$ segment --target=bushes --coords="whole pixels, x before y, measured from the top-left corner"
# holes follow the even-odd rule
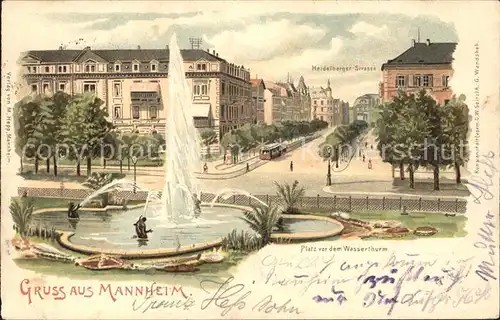
[[[94,190],[98,190],[110,183],[116,179],[117,175],[110,173],[100,172],[92,173],[90,177],[82,184],[85,186],[90,188]],[[102,207],[106,207],[109,201],[109,194],[108,192],[99,195],[101,201]]]
[[[38,224],[34,225],[30,225],[27,230],[26,235],[28,237],[38,237],[44,239],[53,240],[57,240],[60,236],[60,232],[59,234],[56,230],[54,226],[50,227],[46,225]]]
[[[261,241],[262,246],[267,245],[270,241],[271,235],[277,226],[280,216],[280,214],[277,207],[273,206],[268,207],[266,206],[255,206],[252,211],[244,211],[244,217],[240,218],[245,221],[252,230],[259,235]]]
[[[238,251],[249,252],[257,250],[261,248],[261,240],[255,235],[247,231],[241,231],[239,234],[236,229],[233,229],[224,240],[224,246],[225,250],[234,250]]]
[[[27,237],[27,232],[32,219],[32,215],[34,208],[35,201],[31,198],[24,197],[18,200],[17,199],[13,199],[10,205],[9,210],[15,225],[14,228],[19,235],[23,238]]]
[[[288,214],[296,214],[300,213],[298,206],[300,199],[305,195],[305,191],[304,187],[299,187],[299,183],[296,179],[292,185],[288,184],[289,183],[281,184],[275,182],[277,189],[277,194],[279,198],[283,201],[284,205],[283,213]]]
[[[28,237],[39,237],[43,239],[48,239],[55,240],[61,235],[56,231],[55,227],[50,227],[46,225],[39,224],[33,225],[31,224],[35,203],[34,199],[25,197],[18,199],[12,199],[9,209],[14,222],[13,229],[24,239]]]

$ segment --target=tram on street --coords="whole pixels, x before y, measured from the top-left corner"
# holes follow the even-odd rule
[[[287,149],[287,144],[285,143],[274,143],[263,146],[260,151],[260,159],[263,160],[271,160],[281,156],[282,155],[286,153]]]

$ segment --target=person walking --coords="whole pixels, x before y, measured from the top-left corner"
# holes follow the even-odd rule
[[[363,153],[362,160],[364,162],[365,162],[365,158],[366,158],[364,154]]]
[[[248,161],[246,164],[246,172],[249,172],[250,171],[250,167]]]
[[[203,167],[204,174],[205,173],[209,172],[208,171],[208,167],[206,162]]]
[[[372,169],[372,162],[370,158],[368,161],[368,169]]]
[[[290,171],[293,172],[294,166],[293,165],[293,161],[291,161],[290,164]]]

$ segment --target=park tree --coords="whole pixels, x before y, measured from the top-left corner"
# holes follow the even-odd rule
[[[328,127],[328,123],[325,121],[317,119],[313,119],[315,120],[312,120],[310,124],[311,124],[311,128],[313,132],[318,131],[324,129]]]
[[[426,94],[425,90],[421,90],[416,97],[416,106],[418,111],[424,115],[428,124],[428,134],[425,132],[420,133],[428,138],[425,141],[424,149],[423,164],[433,169],[434,190],[440,190],[440,167],[445,166],[450,164],[450,160],[443,156],[443,152],[448,143],[448,136],[444,134],[444,130],[445,126],[442,124],[443,112],[443,108],[439,106],[434,98]]]
[[[306,135],[311,133],[312,132],[310,122],[305,121],[301,121],[296,124],[298,133],[300,135]]]
[[[396,120],[399,126],[394,132],[392,139],[395,149],[393,155],[400,163],[404,163],[408,165],[407,169],[409,173],[409,187],[414,190],[415,184],[414,174],[420,165],[425,164],[425,150],[426,140],[432,132],[429,119],[419,106],[419,101],[413,94],[402,96],[402,101],[404,106],[398,115]]]
[[[65,132],[62,127],[67,108],[70,98],[68,94],[61,92],[57,92],[51,97],[45,97],[41,99],[34,135],[40,144],[43,144],[47,147],[43,149],[44,155],[46,158],[46,169],[48,174],[50,171],[50,163],[53,159],[53,171],[55,176],[57,176],[57,166],[59,154],[58,155],[59,150],[58,146],[65,140]]]
[[[165,155],[162,153],[165,149],[166,141],[164,135],[158,133],[153,133],[151,136],[153,146],[154,144],[154,148],[152,151],[152,156],[157,158],[158,160],[158,166],[161,166],[164,160],[163,156]]]
[[[77,165],[77,174],[80,175],[80,171],[81,157],[85,155],[87,163],[87,176],[91,176],[92,159],[99,154],[105,138],[112,128],[112,124],[107,121],[108,112],[102,107],[103,101],[91,94],[85,94],[74,97],[69,105],[64,122],[65,133],[68,141],[72,147],[76,157]]]
[[[138,135],[135,133],[125,133],[121,135],[122,147],[120,155],[121,155],[121,162],[123,159],[127,159],[127,170],[130,171],[131,169],[131,165],[130,161],[132,156],[132,151],[133,153],[132,147],[136,142],[137,138],[138,140]]]
[[[280,130],[281,136],[282,138],[287,140],[292,139],[297,136],[299,131],[298,130],[296,123],[290,121],[286,121],[284,122],[283,122],[281,127]]]
[[[401,181],[405,179],[404,173],[405,169],[404,164],[405,166],[404,158],[400,157],[400,153],[396,147],[395,135],[400,126],[398,122],[401,112],[411,104],[411,98],[401,90],[396,97],[394,97],[392,101],[378,107],[380,111],[380,117],[377,121],[378,142],[377,147],[380,153],[382,161],[390,163],[393,166],[399,166],[400,177]]]
[[[450,102],[442,107],[443,111],[443,122],[444,130],[443,134],[447,137],[446,152],[450,159],[449,163],[455,170],[456,183],[461,184],[461,166],[464,166],[469,156],[469,152],[467,144],[467,136],[469,129],[469,112],[468,107],[465,102],[465,96],[462,95],[458,98],[454,97]]]
[[[217,142],[217,133],[212,129],[211,129],[206,128],[201,130],[200,134],[202,141],[203,145],[206,147],[207,153],[207,157],[209,158],[211,154],[210,153],[210,146],[215,143]]]
[[[37,150],[39,142],[35,136],[35,130],[39,118],[38,116],[40,112],[40,104],[38,100],[35,100],[30,97],[27,97],[16,103],[14,107],[14,124],[16,136],[15,145],[15,149],[21,160],[21,173],[23,170],[23,162],[25,156],[32,157],[34,158],[34,167],[35,173],[38,173],[38,166],[39,160]]]
[[[354,120],[349,126],[354,133],[355,131],[356,135],[362,134],[361,133],[368,129],[369,125],[366,121],[362,120]]]
[[[253,148],[255,148],[258,144],[258,143],[254,138],[252,134],[252,129],[253,125],[251,124],[245,124],[245,125],[241,127],[236,130],[236,134],[238,135],[242,152],[248,152]]]

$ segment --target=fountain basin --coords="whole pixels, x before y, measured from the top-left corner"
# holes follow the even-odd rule
[[[233,229],[247,229],[246,223],[240,219],[244,210],[251,210],[245,206],[223,205],[218,204],[212,207],[204,206],[202,216],[198,218],[184,217],[175,223],[170,222],[164,218],[161,212],[155,215],[155,207],[148,207],[146,214],[142,205],[129,210],[119,210],[115,207],[110,210],[80,210],[80,217],[78,221],[67,219],[67,212],[56,209],[42,209],[33,216],[34,223],[53,226],[62,233],[61,244],[65,248],[87,254],[102,253],[121,255],[128,255],[133,256],[138,253],[145,255],[163,256],[176,255],[207,249],[219,245],[224,237]],[[134,224],[141,215],[147,218],[146,224],[148,229],[153,229],[147,241],[134,239],[135,231]]]
[[[283,214],[282,217],[286,220],[296,223],[303,223],[302,230],[291,233],[273,233],[271,236],[271,240],[276,241],[281,240],[294,242],[312,240],[319,240],[335,236],[339,234],[343,231],[344,227],[340,222],[325,216],[305,215],[299,215]],[[323,226],[323,228],[318,228],[318,226]]]
[[[80,220],[75,224],[68,220],[66,212],[59,209],[42,209],[35,212],[34,222],[54,226],[62,235],[58,241],[61,246],[69,250],[85,254],[96,254],[100,253],[119,256],[126,259],[156,258],[169,257],[193,253],[221,246],[224,239],[233,229],[247,231],[251,231],[246,223],[241,219],[243,211],[251,210],[250,207],[226,204],[216,204],[212,207],[204,204],[201,218],[184,221],[172,224],[161,218],[154,216],[148,211],[154,207],[148,208],[146,215],[147,219],[147,227],[153,229],[147,242],[131,238],[135,233],[133,225],[140,215],[144,215],[143,204],[129,210],[121,210],[114,208],[94,210],[80,210]],[[289,239],[294,241],[319,239],[336,235],[342,231],[342,225],[329,218],[316,216],[302,215],[282,215],[289,226],[287,233],[276,233],[272,235],[272,240]]]

